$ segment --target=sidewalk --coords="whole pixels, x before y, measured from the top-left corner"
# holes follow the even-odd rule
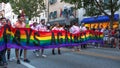
[[[120,60],[120,50],[115,48],[103,48],[105,47],[97,48],[90,48],[92,47],[85,49],[80,50],[82,51],[76,52],[74,53],[85,55],[93,56],[106,58],[116,60]],[[71,52],[72,50],[73,49],[63,48],[61,49],[64,51]]]

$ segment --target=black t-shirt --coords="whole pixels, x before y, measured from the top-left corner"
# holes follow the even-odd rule
[[[120,29],[116,29],[118,30],[115,30],[115,35],[113,35],[117,38],[120,38]]]
[[[95,31],[95,28],[92,28],[93,31]]]
[[[120,39],[120,29],[118,29],[119,34],[118,35]]]

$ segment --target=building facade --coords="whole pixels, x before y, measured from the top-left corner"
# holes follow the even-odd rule
[[[45,3],[46,7],[47,11],[46,9],[47,13],[46,11],[47,18],[50,18],[46,20],[50,20],[48,21],[52,24],[57,21],[57,22],[69,24],[69,21],[75,17],[78,17],[76,16],[75,15],[75,11],[73,11],[73,9],[74,5],[68,4],[70,3],[61,2],[61,0],[46,0]]]
[[[76,19],[77,17],[79,19],[79,23],[81,23],[81,21],[85,18],[90,17],[88,16],[84,16],[85,12],[84,8],[81,8],[75,11],[71,10],[73,9],[71,8],[75,6],[68,3],[62,2],[60,1],[62,0],[45,0],[46,8],[47,9],[49,9],[45,11],[47,11],[46,15],[48,16],[46,17],[50,19],[47,19],[51,22],[57,21],[62,22],[68,23],[72,17],[73,19],[75,15]],[[120,9],[115,13],[118,14],[120,15]],[[103,1],[107,3],[109,1],[110,0],[105,0]],[[111,13],[107,10],[104,10],[108,13]],[[72,16],[73,14],[74,16]]]

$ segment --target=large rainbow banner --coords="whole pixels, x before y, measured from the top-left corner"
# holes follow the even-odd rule
[[[35,49],[50,48],[56,48],[60,47],[73,46],[78,46],[84,44],[86,44],[90,42],[95,42],[102,43],[103,35],[101,32],[95,32],[91,30],[85,31],[86,32],[81,32],[77,34],[72,34],[67,31],[56,31],[42,32],[36,31],[29,28],[13,28],[9,26],[4,27],[0,28],[0,50],[2,50],[6,48],[11,48],[26,49]]]

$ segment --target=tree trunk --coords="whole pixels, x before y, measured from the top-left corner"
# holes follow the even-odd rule
[[[114,19],[114,15],[111,15],[110,18],[110,28],[113,28]]]

